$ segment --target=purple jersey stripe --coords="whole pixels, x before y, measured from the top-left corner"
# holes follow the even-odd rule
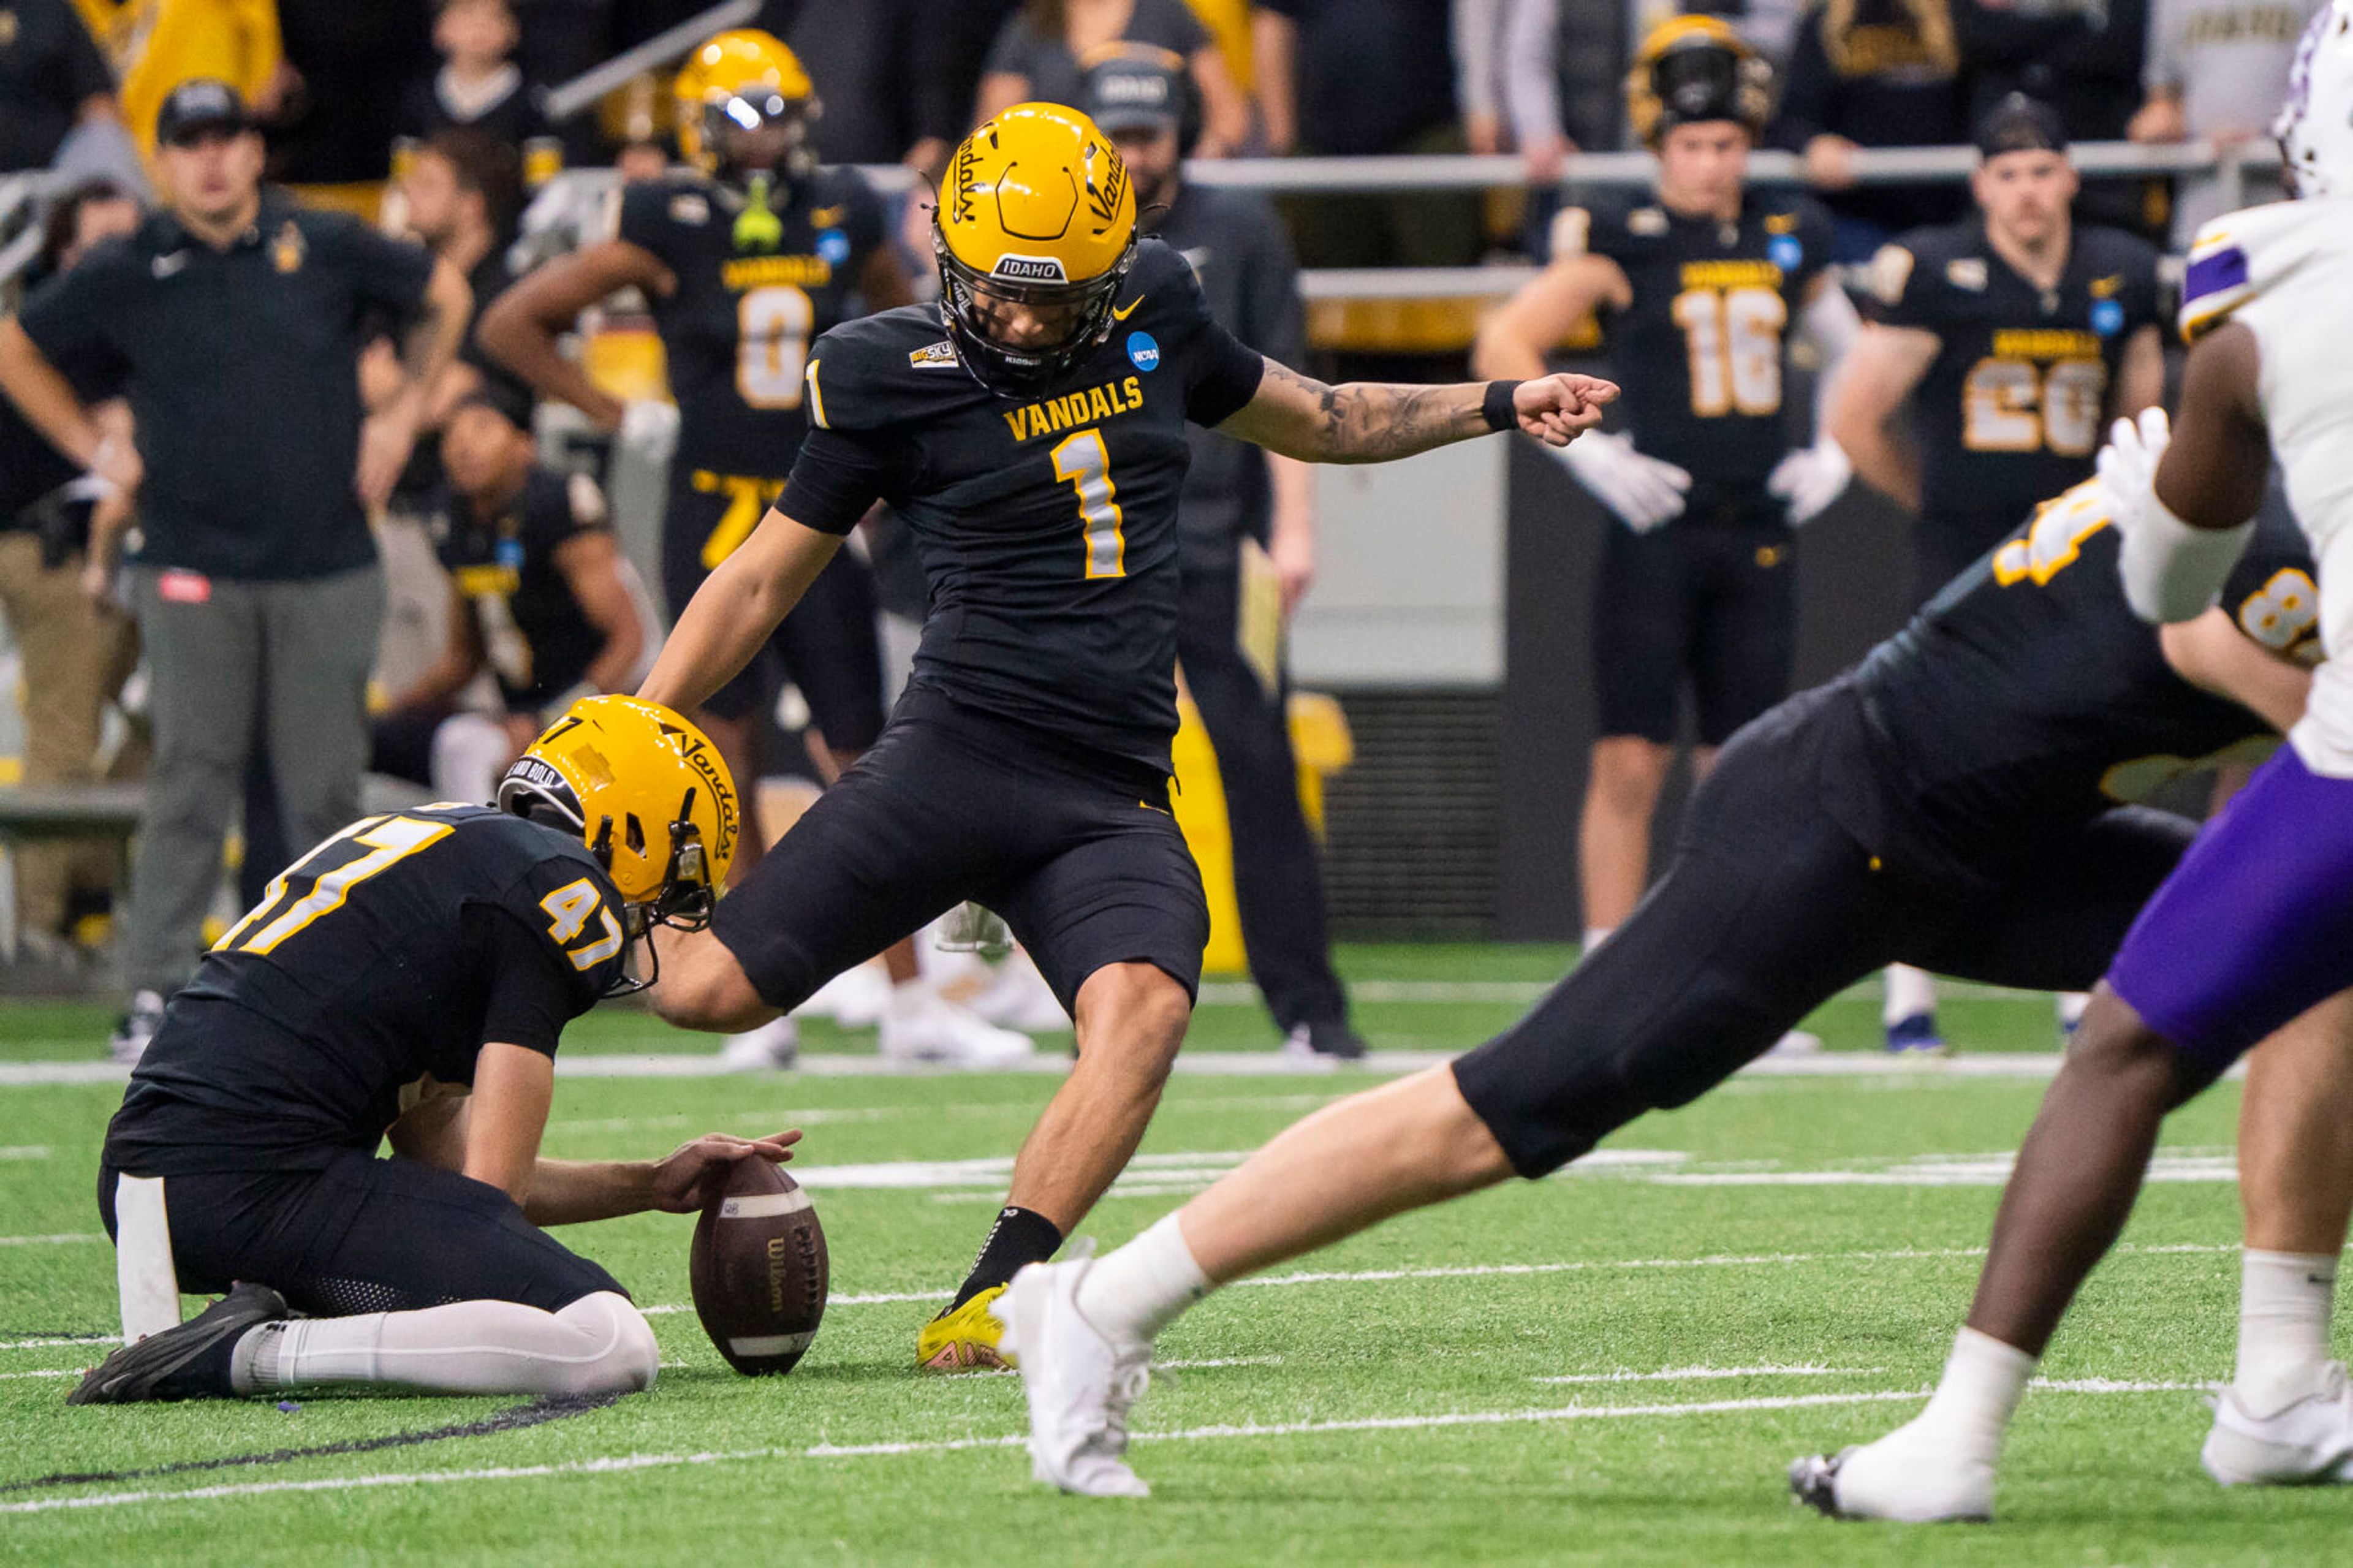
[[[2210,255],[2193,258],[2189,266],[2183,288],[2183,306],[2212,294],[2244,286],[2249,281],[2246,254],[2238,246],[2229,246]]]

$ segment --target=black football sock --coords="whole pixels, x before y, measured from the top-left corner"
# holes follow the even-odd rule
[[[1009,1205],[1001,1209],[970,1273],[946,1310],[951,1312],[981,1292],[1008,1283],[1017,1271],[1029,1263],[1048,1261],[1064,1239],[1061,1231],[1040,1214]]]

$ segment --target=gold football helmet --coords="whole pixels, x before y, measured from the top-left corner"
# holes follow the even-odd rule
[[[1772,73],[1770,64],[1731,26],[1713,16],[1687,16],[1672,18],[1649,33],[1624,80],[1629,124],[1643,142],[1655,148],[1673,126],[1714,121],[1735,121],[1747,127],[1753,139],[1761,135],[1772,113]]]
[[[1135,255],[1135,204],[1132,183],[1119,153],[1087,116],[1065,106],[1033,101],[1014,106],[979,127],[959,146],[942,182],[934,224],[934,252],[942,278],[942,318],[965,365],[983,384],[1006,395],[1027,395],[1060,379],[1108,337],[1115,297]]]
[[[791,179],[804,176],[817,164],[807,127],[822,110],[810,79],[793,51],[775,36],[756,29],[739,29],[718,34],[697,48],[674,79],[678,135],[681,158],[706,173],[723,177],[762,174]],[[755,156],[747,160],[740,143],[772,126],[780,129],[782,147],[773,162]]]
[[[606,694],[579,700],[510,766],[498,787],[498,807],[577,837],[606,869],[625,903],[627,931],[633,940],[656,923],[692,930],[705,925],[733,855],[739,828],[738,796],[727,766],[714,746],[688,720],[666,708],[631,697]]]

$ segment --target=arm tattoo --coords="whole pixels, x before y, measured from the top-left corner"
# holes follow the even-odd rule
[[[1311,449],[1294,455],[1329,462],[1365,462],[1388,460],[1489,432],[1481,411],[1485,385],[1411,385],[1366,382],[1330,385],[1303,375],[1269,358],[1265,374],[1268,380],[1304,392],[1314,399],[1315,410],[1303,444]]]

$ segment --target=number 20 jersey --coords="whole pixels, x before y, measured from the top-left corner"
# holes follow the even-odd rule
[[[1736,222],[1678,215],[1653,202],[1622,200],[1563,210],[1552,226],[1555,260],[1587,253],[1616,262],[1630,283],[1631,304],[1603,318],[1604,342],[1621,390],[1621,411],[1638,450],[1689,470],[1697,480],[1728,486],[1758,486],[1789,448],[1783,398],[1784,342],[1810,284],[1831,259],[1831,222],[1820,205],[1799,194],[1750,192]]]
[[[879,201],[856,174],[827,167],[791,185],[770,224],[744,220],[746,199],[741,192],[706,176],[691,174],[623,188],[616,237],[655,255],[677,279],[672,293],[650,300],[681,423],[674,465],[734,475],[776,475],[786,471],[806,429],[804,372],[809,343],[843,319],[866,258],[883,240],[884,216]]]
[[[493,1040],[554,1054],[562,1027],[601,997],[624,962],[623,907],[607,875],[579,839],[485,806],[438,805],[361,820],[316,847],[272,882],[262,902],[222,937],[178,994],[136,1072],[109,1142],[110,1156],[141,1174],[315,1166],[338,1149],[371,1150],[424,1079],[470,1086],[480,1047]]]
[[[2190,340],[2231,321],[2251,330],[2259,348],[2261,415],[2292,506],[2320,567],[2320,636],[2328,657],[2316,672],[2305,715],[2290,736],[2303,760],[2316,773],[2353,778],[2353,199],[2312,197],[2248,209],[2214,220],[2199,231],[2183,287],[2181,331]]]
[[[1213,427],[1255,395],[1265,363],[1213,320],[1189,264],[1161,241],[1145,239],[1120,291],[1107,339],[1060,382],[1037,394],[1006,396],[980,384],[957,358],[934,306],[908,306],[838,326],[817,343],[807,370],[811,429],[777,507],[807,527],[845,534],[877,498],[889,501],[912,531],[927,582],[928,609],[913,677],[965,707],[1013,720],[1166,773],[1176,721],[1174,677],[1178,588],[1177,503],[1187,464],[1187,422]]]
[[[1991,546],[2036,504],[2089,476],[2125,345],[2139,329],[2158,321],[2158,255],[2151,247],[2121,230],[2077,224],[2059,285],[2046,295],[2016,272],[1991,248],[1981,218],[1912,232],[1882,249],[1872,264],[1871,319],[1883,325],[1932,331],[1941,343],[1915,395],[1924,512],[1959,523],[1949,552],[1956,565]]]

